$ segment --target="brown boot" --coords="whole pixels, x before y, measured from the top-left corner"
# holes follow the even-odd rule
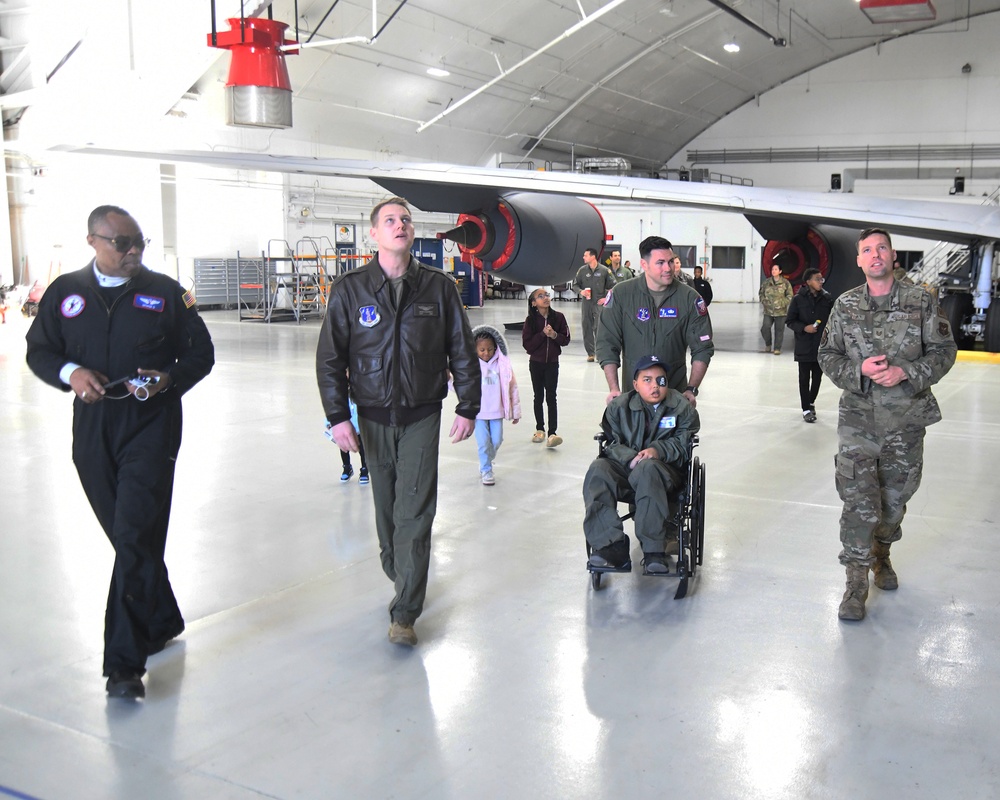
[[[845,620],[862,620],[865,616],[865,602],[868,596],[869,583],[868,578],[868,566],[852,563],[846,565],[847,575],[847,582],[845,594],[839,608],[839,618]]]
[[[891,564],[889,556],[890,544],[874,539],[871,554],[875,559],[872,568],[875,586],[883,590],[894,590],[898,588],[898,578]]]

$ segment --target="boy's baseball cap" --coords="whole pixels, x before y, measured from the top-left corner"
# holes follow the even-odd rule
[[[669,376],[669,366],[656,355],[646,355],[639,358],[636,363],[633,375],[633,380],[635,380],[640,372],[655,366],[661,368],[665,375]]]

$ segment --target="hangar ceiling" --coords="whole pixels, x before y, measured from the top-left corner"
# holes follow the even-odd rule
[[[540,166],[549,160],[567,161],[570,156],[625,158],[636,170],[657,169],[718,120],[765,92],[822,64],[898,36],[967,30],[979,15],[1000,10],[1000,0],[865,0],[936,9],[935,20],[874,24],[856,0],[463,0],[297,0],[298,37],[310,45],[287,59],[293,90],[294,128],[270,136],[268,145],[287,152],[297,141],[384,153],[389,157],[488,165],[497,152]],[[203,45],[211,23],[209,0],[178,0],[167,39],[181,44],[174,52],[187,53],[184,70],[168,57],[144,58],[151,32],[164,25],[161,8],[136,0],[106,0],[117,8],[116,25],[129,25],[130,57],[121,60],[121,69],[142,70],[144,97],[153,85],[167,102],[123,104],[131,115],[176,113],[180,103],[220,103],[230,56]],[[85,64],[86,41],[98,28],[83,32],[84,47],[70,35],[62,58],[46,43],[57,72],[41,66],[29,71],[32,27],[22,21],[43,3],[0,1],[5,123],[9,125],[31,109],[39,81],[52,81]],[[295,35],[296,5],[292,0],[275,0],[269,12]],[[226,31],[225,17],[239,14],[239,2],[217,0],[217,26]],[[315,46],[328,39],[371,38],[379,30],[376,41]],[[427,73],[429,67],[449,73],[438,78]],[[731,41],[740,47],[734,54],[723,49]],[[267,13],[245,2],[248,13]],[[222,129],[224,114],[212,112]],[[95,109],[106,118],[110,109]]]

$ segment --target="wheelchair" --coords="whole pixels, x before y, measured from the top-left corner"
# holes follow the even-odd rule
[[[688,449],[686,482],[675,498],[676,510],[670,521],[678,531],[678,548],[674,569],[662,574],[664,578],[675,576],[680,579],[673,599],[680,599],[686,596],[690,579],[694,577],[697,567],[701,566],[703,558],[705,520],[706,467],[693,452],[699,443],[699,435],[693,434]],[[599,567],[589,563],[593,548],[587,543],[587,568],[591,578],[591,584],[594,590],[600,590],[602,578],[605,573],[622,573],[631,572],[631,563],[621,568],[611,566]],[[619,502],[629,502],[629,512],[619,517],[623,521],[633,518],[635,510],[630,491],[618,497]],[[594,436],[599,445],[599,457],[608,445],[606,434],[602,432]]]

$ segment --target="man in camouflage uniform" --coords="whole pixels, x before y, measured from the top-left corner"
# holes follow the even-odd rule
[[[771,268],[771,278],[766,279],[761,285],[759,291],[759,299],[763,306],[763,318],[761,332],[765,346],[762,352],[771,352],[772,326],[773,330],[774,354],[779,355],[782,347],[787,310],[794,296],[793,288],[788,280],[783,277],[780,267],[775,263]]]
[[[875,586],[886,591],[898,588],[898,580],[888,556],[891,543],[900,539],[906,504],[920,484],[925,427],[942,419],[931,389],[953,366],[957,350],[947,318],[941,313],[931,295],[920,287],[903,285],[893,279],[893,252],[889,233],[875,228],[863,231],[859,237],[857,263],[866,276],[866,284],[846,292],[835,303],[817,355],[821,366],[830,379],[844,390],[839,407],[839,452],[835,460],[837,489],[844,504],[841,520],[841,562],[847,569],[847,589],[838,611],[841,620],[864,619],[869,569],[873,570]]]
[[[662,237],[650,236],[639,245],[643,275],[616,286],[608,296],[600,320],[597,345],[597,358],[604,371],[610,392],[607,399],[608,403],[620,394],[619,367],[626,381],[632,378],[637,360],[644,354],[656,355],[663,363],[671,365],[667,384],[682,393],[692,405],[696,405],[696,396],[714,352],[711,322],[705,302],[697,292],[674,279],[672,243]],[[690,376],[687,369],[687,351],[691,354]]]
[[[584,265],[578,271],[573,285],[580,292],[582,300],[582,317],[583,339],[588,362],[595,362],[596,339],[601,310],[605,303],[605,298],[608,292],[615,284],[615,279],[611,271],[598,262],[598,251],[588,247],[584,252]]]

